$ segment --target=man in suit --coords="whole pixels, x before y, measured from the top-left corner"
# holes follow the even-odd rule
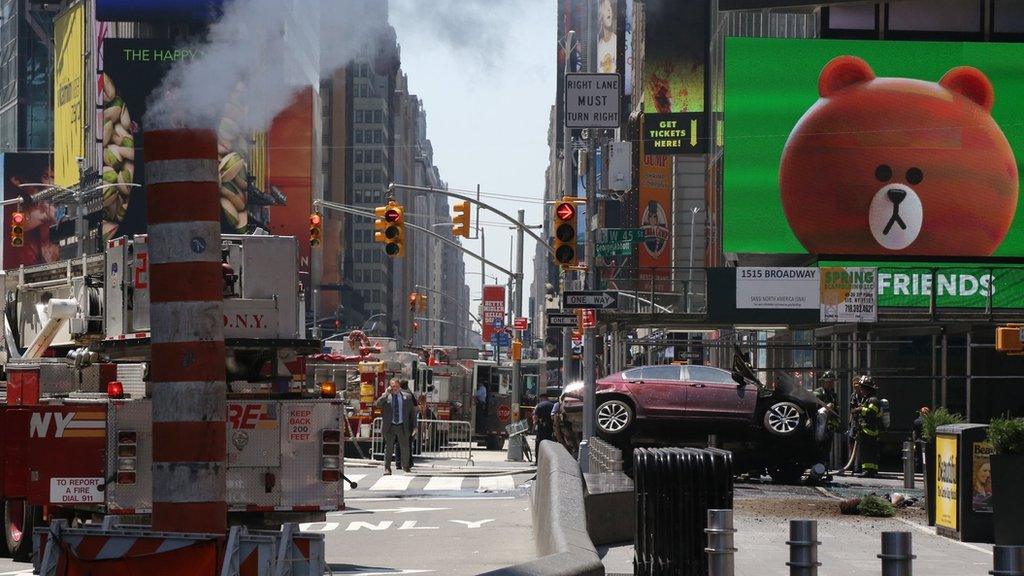
[[[384,447],[385,475],[391,475],[391,460],[396,440],[400,448],[401,460],[401,467],[404,471],[409,472],[411,464],[409,440],[415,416],[415,404],[411,393],[401,389],[398,379],[392,379],[389,384],[389,390],[376,401],[376,406],[381,410],[382,426],[382,433],[384,440]]]

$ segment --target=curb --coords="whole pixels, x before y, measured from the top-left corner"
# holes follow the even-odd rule
[[[604,576],[605,568],[586,530],[583,478],[578,464],[562,445],[551,441],[543,441],[540,446],[541,462],[533,489],[532,507],[534,538],[539,559],[485,573],[489,576]]]

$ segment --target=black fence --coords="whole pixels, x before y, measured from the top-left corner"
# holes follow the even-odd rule
[[[636,526],[634,568],[635,574],[653,576],[667,575],[696,576],[707,574],[707,558],[705,547],[708,509],[731,509],[733,505],[733,477],[732,454],[724,450],[685,448],[663,448],[659,449],[635,449],[634,454],[634,474],[636,501]]]

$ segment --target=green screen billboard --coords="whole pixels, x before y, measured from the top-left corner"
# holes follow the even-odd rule
[[[1024,256],[1024,210],[1018,210],[1021,166],[1024,154],[1024,44],[728,38],[726,42],[725,68],[724,183],[724,248],[725,252],[872,256],[959,257]]]

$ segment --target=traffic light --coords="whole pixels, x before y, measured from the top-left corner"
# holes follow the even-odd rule
[[[428,306],[428,299],[426,294],[418,294],[418,310],[421,312],[427,312]]]
[[[11,245],[14,247],[19,248],[24,245],[24,227],[26,220],[26,215],[22,212],[16,211],[12,213],[11,220]]]
[[[1013,324],[1006,326],[998,326],[996,330],[996,338],[995,347],[997,351],[1007,353],[1010,355],[1020,355],[1024,354],[1024,344],[1021,340],[1021,334],[1022,326]]]
[[[470,228],[470,213],[471,207],[469,201],[462,201],[454,204],[454,210],[452,232],[453,236],[461,236],[464,238],[469,238]]]
[[[385,244],[385,253],[390,257],[404,257],[405,224],[403,207],[392,201],[387,206],[375,208],[375,231],[374,240]]]
[[[316,246],[320,244],[322,239],[322,216],[319,212],[315,212],[310,215],[310,242],[311,246]]]
[[[515,338],[511,343],[510,352],[510,356],[512,360],[517,361],[522,359],[522,342],[519,338]]]
[[[417,307],[419,296],[416,292],[412,292],[409,296],[409,311],[415,311]]]
[[[556,202],[554,210],[554,218],[553,222],[555,258],[557,264],[567,267],[578,265],[576,240],[577,236],[577,210],[572,197],[563,197],[560,201]]]

